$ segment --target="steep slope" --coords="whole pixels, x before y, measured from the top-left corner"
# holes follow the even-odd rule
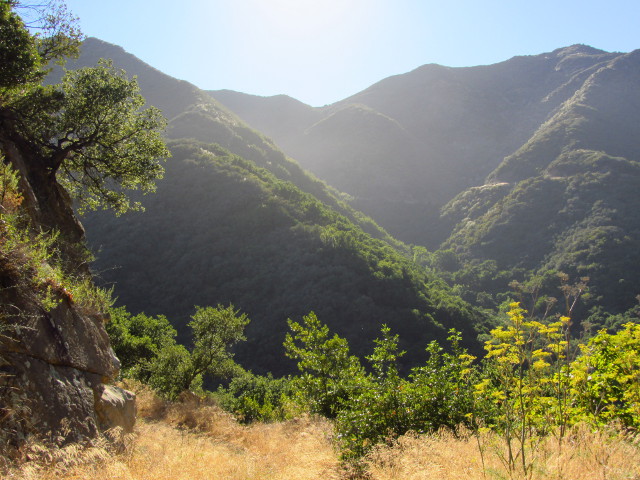
[[[181,333],[194,306],[233,303],[251,316],[247,343],[237,351],[242,364],[259,372],[283,373],[293,367],[284,360],[282,347],[287,317],[296,318],[313,310],[335,331],[347,337],[357,353],[367,353],[382,323],[387,323],[403,337],[409,364],[422,356],[428,340],[446,336],[447,329],[454,326],[465,331],[465,337],[473,346],[482,316],[468,305],[452,296],[444,283],[407,260],[398,251],[407,249],[367,218],[344,204],[322,183],[305,174],[299,166],[214,101],[187,105],[170,120],[168,131],[174,156],[167,164],[166,178],[159,183],[157,194],[142,199],[148,211],[119,218],[95,212],[84,219],[89,241],[99,254],[95,268],[106,283],[114,283],[118,300],[134,311],[169,315]],[[136,63],[118,47],[104,53],[104,43],[92,39],[86,43],[79,64],[95,62],[94,45],[102,56],[109,53],[117,66],[121,55],[126,57],[130,74],[138,74],[141,88],[159,83],[148,66]]]
[[[249,125],[255,126],[261,132],[271,138],[277,138],[280,147],[288,150],[289,141],[294,141],[296,137],[302,135],[305,129],[323,118],[322,110],[314,108],[286,95],[280,95],[264,97],[237,92],[231,90],[207,91],[222,104],[227,106],[231,106],[231,110],[241,118]]]
[[[282,116],[264,114],[267,101],[253,102],[255,110],[250,110],[251,98],[210,92],[260,131],[266,131],[285,151],[322,179],[354,196],[353,204],[368,213],[400,239],[414,243],[435,245],[447,235],[446,229],[438,228],[437,217],[428,213],[443,205],[464,189],[483,183],[483,179],[499,165],[502,159],[519,148],[563,101],[567,100],[595,68],[617,56],[585,46],[573,46],[537,56],[517,57],[495,65],[464,68],[450,68],[437,65],[426,65],[406,74],[387,78],[359,93],[333,105],[316,110],[322,117],[321,121],[309,122],[313,118],[306,109],[291,110],[296,119],[287,118],[282,122],[304,126],[281,133],[282,129],[276,126]],[[361,141],[345,140],[346,132],[356,132]],[[371,119],[376,116],[390,120],[386,128]],[[353,115],[356,104],[361,113],[365,108],[369,115]],[[375,139],[376,148],[371,148],[370,139]],[[364,181],[361,175],[363,170],[368,172]]]
[[[338,333],[347,337],[359,353],[367,352],[382,323],[387,323],[404,338],[403,346],[409,350],[408,363],[420,358],[429,339],[445,337],[447,328],[454,326],[465,331],[468,340],[475,338],[474,327],[482,318],[470,308],[450,295],[442,282],[418,268],[385,243],[370,237],[348,220],[290,183],[278,180],[271,174],[213,144],[197,144],[190,141],[172,142],[173,158],[167,166],[167,178],[159,184],[158,193],[145,199],[146,211],[123,219],[90,216],[85,221],[90,242],[95,246],[104,245],[98,252],[97,268],[105,282],[115,282],[118,299],[132,310],[168,315],[182,334],[194,304],[232,303],[248,314],[252,321],[247,330],[248,342],[237,350],[240,362],[255,371],[280,373],[292,367],[284,362],[282,344],[288,318],[298,318],[312,310]]]
[[[507,158],[489,175],[485,186],[462,193],[445,208],[444,213],[456,228],[444,246],[453,248],[467,260],[495,260],[501,269],[523,268],[528,271],[543,272],[556,269],[573,275],[590,277],[591,294],[590,305],[596,304],[614,313],[624,312],[636,303],[635,296],[639,293],[640,275],[635,267],[640,259],[640,218],[638,211],[640,196],[640,51],[619,55],[594,69],[573,93],[521,148]]]
[[[101,58],[113,60],[117,67],[122,68],[130,75],[135,75],[148,104],[158,107],[169,120],[169,125],[166,133],[169,138],[190,138],[206,142],[214,142],[272,172],[277,178],[295,183],[301,189],[312,194],[339,211],[361,226],[369,233],[390,242],[395,240],[369,219],[340,200],[340,194],[306,172],[294,161],[287,157],[268,139],[245,124],[236,116],[204,92],[188,82],[175,79],[142,62],[134,56],[126,52],[122,48],[94,38],[88,38],[84,43],[80,56],[77,60],[68,62],[67,68],[71,69],[87,65],[96,65]],[[61,71],[57,70],[48,79],[53,82],[60,78]]]

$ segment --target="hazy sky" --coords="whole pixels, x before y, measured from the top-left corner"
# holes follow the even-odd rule
[[[427,63],[436,63],[449,66],[470,66],[495,63],[519,55],[536,54],[579,43],[610,51],[629,51],[640,48],[640,0],[323,0],[67,0],[68,7],[78,16],[84,33],[121,46],[152,66],[172,76],[189,81],[203,89],[230,89],[258,95],[286,94],[314,106],[331,103],[351,95],[388,76],[406,72]]]

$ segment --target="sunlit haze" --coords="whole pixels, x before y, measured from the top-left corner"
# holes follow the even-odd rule
[[[512,0],[462,0],[447,2],[424,0],[207,0],[111,0],[107,2],[92,0],[67,0],[70,9],[78,16],[84,33],[118,45],[165,73],[191,82],[203,89],[230,89],[258,95],[286,94],[315,106],[331,103],[351,95],[388,76],[406,72],[427,63],[437,63],[449,66],[469,66],[495,63],[517,55],[531,55],[578,43],[609,51],[630,51],[640,47],[637,22],[640,17],[640,3],[636,0],[613,0],[606,2],[587,0],[516,2]]]

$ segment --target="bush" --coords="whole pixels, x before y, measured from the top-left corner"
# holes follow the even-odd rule
[[[600,425],[617,420],[627,427],[636,429],[640,428],[640,325],[627,322],[619,332],[610,335],[603,329],[585,345],[581,345],[582,355],[571,364],[573,394],[577,410],[577,415],[593,423]]]
[[[301,400],[312,413],[317,413],[329,418],[335,418],[344,403],[362,387],[361,383],[364,378],[364,371],[357,357],[350,355],[348,342],[344,339],[335,334],[330,338],[329,328],[320,322],[312,311],[303,318],[303,324],[288,320],[289,326],[293,333],[286,335],[284,346],[288,357],[297,360],[301,374],[292,380],[293,386]]]
[[[434,432],[444,427],[454,431],[462,424],[469,424],[470,420],[467,415],[473,408],[473,383],[475,379],[475,370],[470,366],[474,358],[459,347],[460,334],[452,330],[449,340],[451,344],[451,353],[446,353],[437,342],[431,342],[427,349],[429,358],[424,366],[412,369],[408,379],[399,377],[397,361],[404,353],[398,351],[398,337],[391,335],[388,327],[382,326],[382,339],[377,340],[373,355],[368,357],[372,364],[373,374],[366,379],[367,388],[362,389],[360,394],[351,398],[341,409],[336,421],[336,428],[344,459],[354,459],[362,456],[378,443],[391,441],[410,431],[418,433]]]
[[[175,342],[176,331],[164,316],[150,317],[144,314],[133,316],[123,308],[112,309],[112,321],[106,326],[114,349],[122,363],[124,375],[147,383],[172,400],[185,390],[201,390],[204,377],[226,377],[239,368],[233,360],[232,345],[245,338],[243,332],[250,319],[244,314],[240,314],[232,304],[227,307],[219,305],[215,307],[197,307],[190,324],[193,336],[193,346],[189,349]]]
[[[286,419],[286,408],[290,400],[292,390],[289,378],[274,379],[270,373],[266,376],[255,375],[250,372],[246,372],[233,378],[227,388],[220,387],[217,392],[220,398],[223,407],[234,414],[241,422],[248,423],[256,421],[268,422]]]

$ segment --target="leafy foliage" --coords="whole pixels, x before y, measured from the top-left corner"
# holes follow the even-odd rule
[[[427,349],[429,357],[425,365],[414,367],[407,377],[400,376],[397,360],[405,353],[398,350],[399,339],[385,324],[381,330],[381,338],[376,339],[373,353],[366,358],[371,364],[371,372],[364,371],[357,358],[349,354],[347,342],[336,335],[331,337],[327,326],[321,323],[313,313],[303,318],[304,324],[288,321],[292,332],[284,339],[288,356],[297,359],[301,375],[292,378],[291,387],[300,394],[294,397],[312,412],[336,419],[335,428],[344,459],[357,459],[378,443],[394,439],[409,431],[425,433],[445,427],[456,430],[461,423],[468,423],[468,414],[474,402],[472,357],[460,347],[460,334],[451,331],[450,339],[452,351],[447,354],[435,341],[430,343]]]
[[[112,346],[121,363],[121,376],[126,377],[137,378],[145,381],[149,379],[148,373],[149,367],[163,349],[175,344],[176,331],[165,316],[150,317],[142,313],[134,316],[123,307],[112,308],[110,315],[110,321],[105,325],[111,340]]]
[[[356,390],[365,387],[357,383],[364,378],[364,371],[357,357],[350,354],[347,341],[336,334],[330,337],[328,326],[321,324],[314,312],[303,317],[303,324],[289,320],[289,326],[292,332],[286,335],[284,344],[287,356],[298,361],[298,368],[301,374],[293,380],[293,386],[300,391],[304,398],[304,402],[309,405],[311,412],[318,413],[333,419],[337,414],[346,400],[356,393]]]
[[[176,343],[176,331],[164,316],[151,317],[144,314],[132,315],[122,307],[113,309],[111,315],[112,319],[107,328],[114,350],[122,362],[122,375],[144,381],[170,398],[176,398],[183,390],[201,390],[203,377],[218,378],[227,376],[239,369],[232,359],[231,346],[244,339],[243,332],[249,321],[248,317],[237,310],[231,305],[226,307],[219,305],[215,307],[197,307],[190,323],[193,339],[193,344],[189,350],[183,345]]]
[[[216,393],[216,397],[220,400],[223,407],[234,414],[241,422],[248,423],[256,421],[267,422],[282,420],[289,416],[288,406],[292,404],[293,389],[289,377],[275,378],[270,374],[265,376],[255,375],[250,372],[244,372],[234,376],[227,387],[220,387]]]
[[[596,335],[585,345],[581,345],[582,355],[572,364],[571,376],[578,412],[587,419],[601,425],[617,420],[626,426],[637,430],[640,426],[640,325],[635,323],[627,323],[616,334],[610,334],[603,330]]]
[[[40,64],[40,60],[35,42],[18,15],[13,11],[11,2],[3,0],[0,4],[0,35],[3,40],[0,44],[0,61],[3,66],[0,72],[0,89],[5,95],[8,90],[32,81]]]
[[[460,347],[460,335],[453,330],[450,337],[452,351],[448,354],[435,340],[427,346],[428,359],[424,366],[415,366],[406,378],[399,376],[396,361],[404,353],[398,351],[398,337],[391,335],[388,327],[383,326],[373,354],[368,358],[372,365],[372,373],[360,382],[365,385],[343,405],[336,422],[336,430],[344,459],[354,459],[362,456],[378,443],[389,442],[410,431],[417,433],[430,433],[445,427],[455,432],[461,425],[469,424],[468,414],[474,404],[472,384],[475,375],[471,366],[473,358]]]
[[[165,122],[159,111],[153,108],[141,110],[144,103],[136,81],[127,79],[124,72],[116,69],[107,61],[96,67],[68,72],[59,86],[38,87],[12,102],[11,108],[17,115],[16,127],[20,134],[29,140],[43,158],[43,166],[53,174],[60,172],[60,179],[70,193],[79,199],[81,208],[109,207],[120,213],[132,208],[139,208],[139,203],[131,205],[123,190],[140,188],[144,191],[154,191],[156,180],[162,176],[163,170],[157,159],[169,155],[159,134]]]
[[[0,81],[0,124],[4,154],[15,166],[28,159],[24,170],[25,178],[40,195],[47,196],[41,189],[54,190],[59,180],[84,208],[109,207],[120,213],[140,204],[131,205],[123,190],[140,188],[145,191],[153,190],[155,181],[163,173],[157,159],[168,154],[160,135],[165,123],[158,110],[153,108],[141,110],[144,100],[135,81],[127,79],[123,71],[116,70],[109,62],[103,62],[99,66],[66,73],[60,85],[40,86],[46,70],[41,67],[53,60],[63,60],[66,55],[77,53],[81,36],[65,6],[58,2],[50,2],[51,12],[45,6],[3,0],[0,4],[0,27],[3,33],[3,42],[0,53],[3,59],[2,77]],[[36,15],[34,22],[41,31],[32,35],[15,11],[21,7]]]

